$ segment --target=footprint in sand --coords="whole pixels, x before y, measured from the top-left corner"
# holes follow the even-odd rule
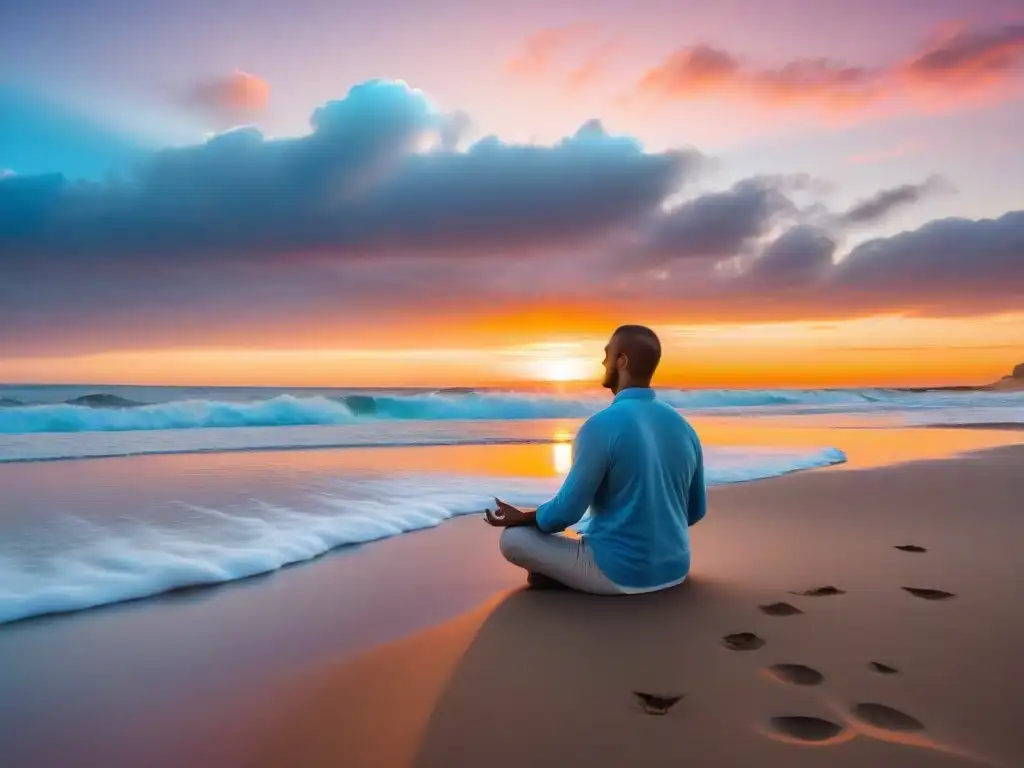
[[[664,696],[634,691],[634,694],[637,698],[644,712],[650,715],[665,715],[669,709],[681,699],[683,695]]]
[[[726,646],[732,650],[743,651],[747,651],[759,649],[765,645],[765,641],[754,633],[746,632],[742,632],[728,635],[722,638]]]
[[[851,712],[855,718],[869,725],[882,729],[891,731],[908,732],[923,730],[924,724],[912,716],[895,709],[879,703],[859,703],[852,708]]]
[[[915,553],[923,553],[927,552],[927,549],[917,545],[910,544],[906,545],[897,545],[893,548],[904,552]]]
[[[813,686],[821,684],[825,679],[822,673],[810,667],[800,664],[782,663],[769,666],[766,671],[774,678],[786,683],[803,686]]]
[[[905,586],[901,588],[914,596],[922,599],[935,601],[936,600],[942,600],[955,597],[953,593],[935,589],[907,587]]]
[[[898,674],[899,670],[891,666],[875,661],[871,661],[869,665],[871,669],[880,674],[889,675]]]
[[[843,726],[833,722],[816,717],[804,716],[780,716],[772,718],[771,723],[773,728],[780,733],[791,738],[807,742],[820,742],[827,741],[835,737],[843,731]]]
[[[791,592],[791,594],[803,596],[816,597],[840,595],[846,594],[845,591],[834,586],[829,585],[810,589],[802,592]]]
[[[758,606],[762,612],[770,616],[789,616],[801,614],[804,612],[790,604],[783,602],[777,602],[767,605]]]

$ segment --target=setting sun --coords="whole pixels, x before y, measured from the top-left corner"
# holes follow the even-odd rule
[[[595,379],[600,373],[599,366],[593,353],[598,348],[592,340],[571,342],[552,342],[532,344],[505,351],[506,355],[517,359],[513,366],[522,378],[533,381],[562,383]]]
[[[539,379],[554,382],[566,382],[582,380],[588,378],[594,363],[585,360],[568,358],[568,359],[542,361],[538,366]]]

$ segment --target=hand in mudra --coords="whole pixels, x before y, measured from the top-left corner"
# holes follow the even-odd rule
[[[531,524],[535,523],[535,511],[531,510],[527,511],[521,510],[496,498],[495,500],[496,508],[493,512],[489,509],[485,510],[486,521],[491,525],[497,527],[508,527]]]

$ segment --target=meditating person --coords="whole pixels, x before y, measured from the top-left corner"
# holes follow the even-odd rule
[[[702,447],[693,428],[674,408],[658,399],[650,383],[662,356],[659,337],[647,327],[628,325],[616,329],[605,349],[603,386],[614,394],[613,403],[584,422],[574,441],[572,466],[557,496],[534,510],[521,510],[496,498],[497,509],[485,513],[488,524],[503,527],[499,546],[506,560],[527,570],[529,584],[540,587],[566,587],[595,594],[618,595],[651,592],[683,583],[690,568],[689,527],[700,521],[707,511]],[[572,537],[561,533],[581,520],[589,508],[591,514],[582,536]]]

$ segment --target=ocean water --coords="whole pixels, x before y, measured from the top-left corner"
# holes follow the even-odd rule
[[[608,404],[607,394],[562,395],[501,391],[184,389],[180,388],[0,387],[0,623],[140,598],[183,587],[228,582],[303,562],[335,549],[435,526],[455,516],[480,512],[498,494],[510,502],[533,506],[552,496],[571,462],[570,438],[582,419]],[[888,425],[1024,422],[1024,393],[868,390],[774,391],[669,391],[660,396],[689,415],[712,414],[745,423],[767,416],[856,420],[869,427],[878,418]],[[832,444],[801,446],[708,445],[706,459],[710,486],[754,480],[844,462],[844,453]],[[473,455],[486,456],[526,444],[551,456],[549,470],[518,473],[498,459],[471,470],[458,460],[445,463],[442,446],[479,446]],[[436,457],[414,467],[416,456]]]
[[[469,443],[550,440],[549,430],[542,430],[535,436],[522,431],[520,424],[556,419],[584,419],[608,403],[607,393],[589,392],[567,395],[505,391],[445,390],[281,390],[246,388],[0,386],[0,461],[13,461],[195,451]],[[660,397],[686,413],[726,415],[835,415],[880,416],[909,425],[1024,422],[1024,392],[860,389],[852,390],[660,390]]]

